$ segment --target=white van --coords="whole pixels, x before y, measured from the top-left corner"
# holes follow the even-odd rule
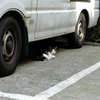
[[[85,38],[87,29],[96,25],[98,21],[99,17],[99,0],[0,0],[0,74],[3,76],[11,74],[16,70],[14,69],[16,69],[22,50],[24,55],[28,55],[28,43],[30,42],[48,38],[62,35],[67,34],[69,35],[67,36],[69,45],[79,48],[83,45]]]

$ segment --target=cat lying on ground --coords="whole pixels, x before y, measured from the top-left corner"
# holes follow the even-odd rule
[[[35,60],[39,60],[43,61],[47,59],[47,60],[52,59],[56,58],[55,57],[55,54],[58,48],[57,49],[57,45],[55,41],[56,40],[50,39],[47,39],[43,40],[31,43],[29,46],[30,50],[29,48],[30,52],[30,55],[31,59]]]
[[[44,51],[41,49],[38,53],[36,57],[38,60],[43,60],[41,61],[53,59],[55,58],[55,55],[57,51],[57,46],[53,48],[49,46],[49,50]]]

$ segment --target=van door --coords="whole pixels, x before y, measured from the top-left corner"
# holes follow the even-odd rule
[[[37,15],[38,13],[37,20],[37,24],[35,34],[35,38],[47,37],[49,36],[58,35],[59,33],[61,34],[63,32],[67,32],[68,29],[67,28],[69,16],[69,12],[68,9],[70,6],[70,2],[69,4],[68,0],[38,0],[37,9]]]
[[[37,15],[38,13],[37,19],[37,23],[35,35],[35,38],[45,37],[46,36],[54,34],[53,30],[54,32],[54,16],[55,18],[54,13],[54,0],[38,0],[37,9]]]
[[[55,23],[54,30],[54,34],[59,34],[63,33],[68,32],[69,16],[70,10],[69,12],[70,8],[69,10],[70,6],[70,0],[55,0],[55,10],[56,8],[55,17]]]

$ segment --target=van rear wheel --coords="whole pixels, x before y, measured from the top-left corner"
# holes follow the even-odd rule
[[[83,44],[85,40],[86,34],[86,21],[85,17],[83,13],[81,13],[79,17],[78,21],[76,25],[75,33],[68,34],[67,41],[68,39],[68,44],[72,47],[78,48],[82,47]]]
[[[0,22],[0,75],[3,76],[9,75],[13,73],[15,70],[18,64],[19,58],[20,58],[21,48],[21,43],[22,45],[21,38],[21,32],[19,26],[17,22],[14,18],[10,16],[5,16],[7,17],[2,18]]]

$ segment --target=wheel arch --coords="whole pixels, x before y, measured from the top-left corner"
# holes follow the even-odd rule
[[[89,24],[89,14],[87,10],[85,9],[84,9],[80,12],[83,13],[86,19],[86,37],[88,37],[90,33],[88,28]]]
[[[83,10],[82,11],[82,12],[85,16],[86,20],[86,24],[88,28],[89,22],[89,15],[87,10],[85,9]]]
[[[19,12],[15,11],[9,11],[5,13],[1,18],[1,19],[6,16],[11,16],[16,19],[16,20],[18,23],[21,31],[22,41],[22,55],[27,56],[28,56],[29,52],[28,43],[28,33],[25,20],[24,21],[24,16],[22,16]]]

